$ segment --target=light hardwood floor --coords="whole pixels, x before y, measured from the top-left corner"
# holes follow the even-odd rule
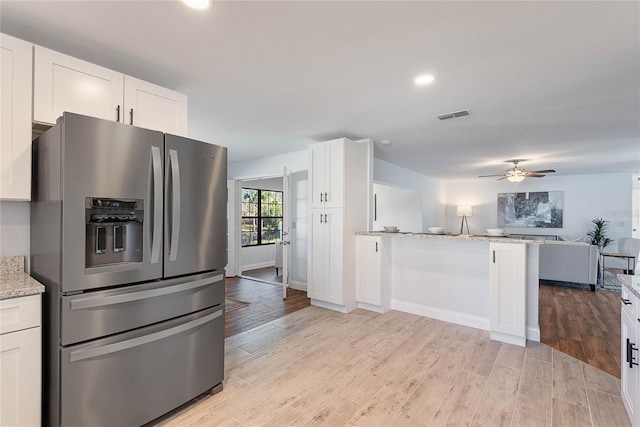
[[[621,383],[614,377],[543,344],[530,343],[526,349],[489,340],[487,332],[396,311],[380,314],[362,310],[341,314],[311,306],[227,339],[224,390],[214,396],[203,395],[154,423],[163,426],[321,426],[361,425],[366,426],[420,426],[465,425],[476,426],[629,426],[619,392]]]

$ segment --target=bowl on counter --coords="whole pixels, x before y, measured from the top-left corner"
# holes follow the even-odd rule
[[[427,230],[431,233],[442,233],[444,232],[444,228],[442,227],[429,227]]]
[[[398,231],[398,227],[396,226],[385,226],[383,227],[385,232],[396,232]]]
[[[492,228],[488,228],[490,229],[486,229],[487,233],[487,234],[492,235],[497,235],[497,236],[505,234],[504,233],[504,229]]]

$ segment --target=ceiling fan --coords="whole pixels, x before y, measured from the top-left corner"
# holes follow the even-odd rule
[[[478,177],[502,177],[497,180],[506,179],[511,182],[521,182],[526,177],[532,177],[539,178],[543,177],[548,173],[555,173],[556,171],[552,169],[532,171],[525,171],[524,168],[518,166],[520,162],[527,161],[524,159],[514,159],[505,161],[507,163],[513,163],[513,167],[506,170],[504,174],[490,175],[484,175]]]

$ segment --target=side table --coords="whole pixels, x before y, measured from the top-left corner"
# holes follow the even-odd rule
[[[605,253],[601,253],[602,273],[602,287],[604,287],[605,258],[607,257],[625,259],[627,260],[627,274],[634,275],[635,264],[636,262],[636,256],[632,255],[617,253]]]

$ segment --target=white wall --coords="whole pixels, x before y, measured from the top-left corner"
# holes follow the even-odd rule
[[[282,154],[267,157],[228,163],[228,179],[242,179],[255,178],[269,176],[282,176],[283,167],[288,167],[290,171],[308,170],[308,151],[305,149],[300,151]]]
[[[0,256],[16,256],[20,255],[25,256],[25,269],[29,272],[30,238],[30,202],[18,202],[2,201],[0,204]]]
[[[563,228],[559,229],[545,228],[521,228],[507,229],[507,232],[522,234],[550,234],[574,238],[585,237],[587,232],[592,228],[591,220],[599,216],[609,221],[609,238],[631,237],[632,217],[631,195],[632,191],[632,173],[613,173],[572,176],[549,176],[539,179],[526,179],[517,185],[504,180],[481,179],[470,181],[449,182],[445,183],[446,193],[446,228],[450,231],[459,231],[461,218],[456,216],[456,208],[459,204],[472,206],[473,214],[468,220],[471,234],[483,234],[486,228],[497,228],[497,194],[511,192],[546,191],[563,191],[564,209]]]
[[[444,182],[378,159],[374,159],[373,178],[374,182],[422,192],[422,227],[424,232],[428,227],[437,226],[444,226],[445,222],[445,205],[446,199]]]

